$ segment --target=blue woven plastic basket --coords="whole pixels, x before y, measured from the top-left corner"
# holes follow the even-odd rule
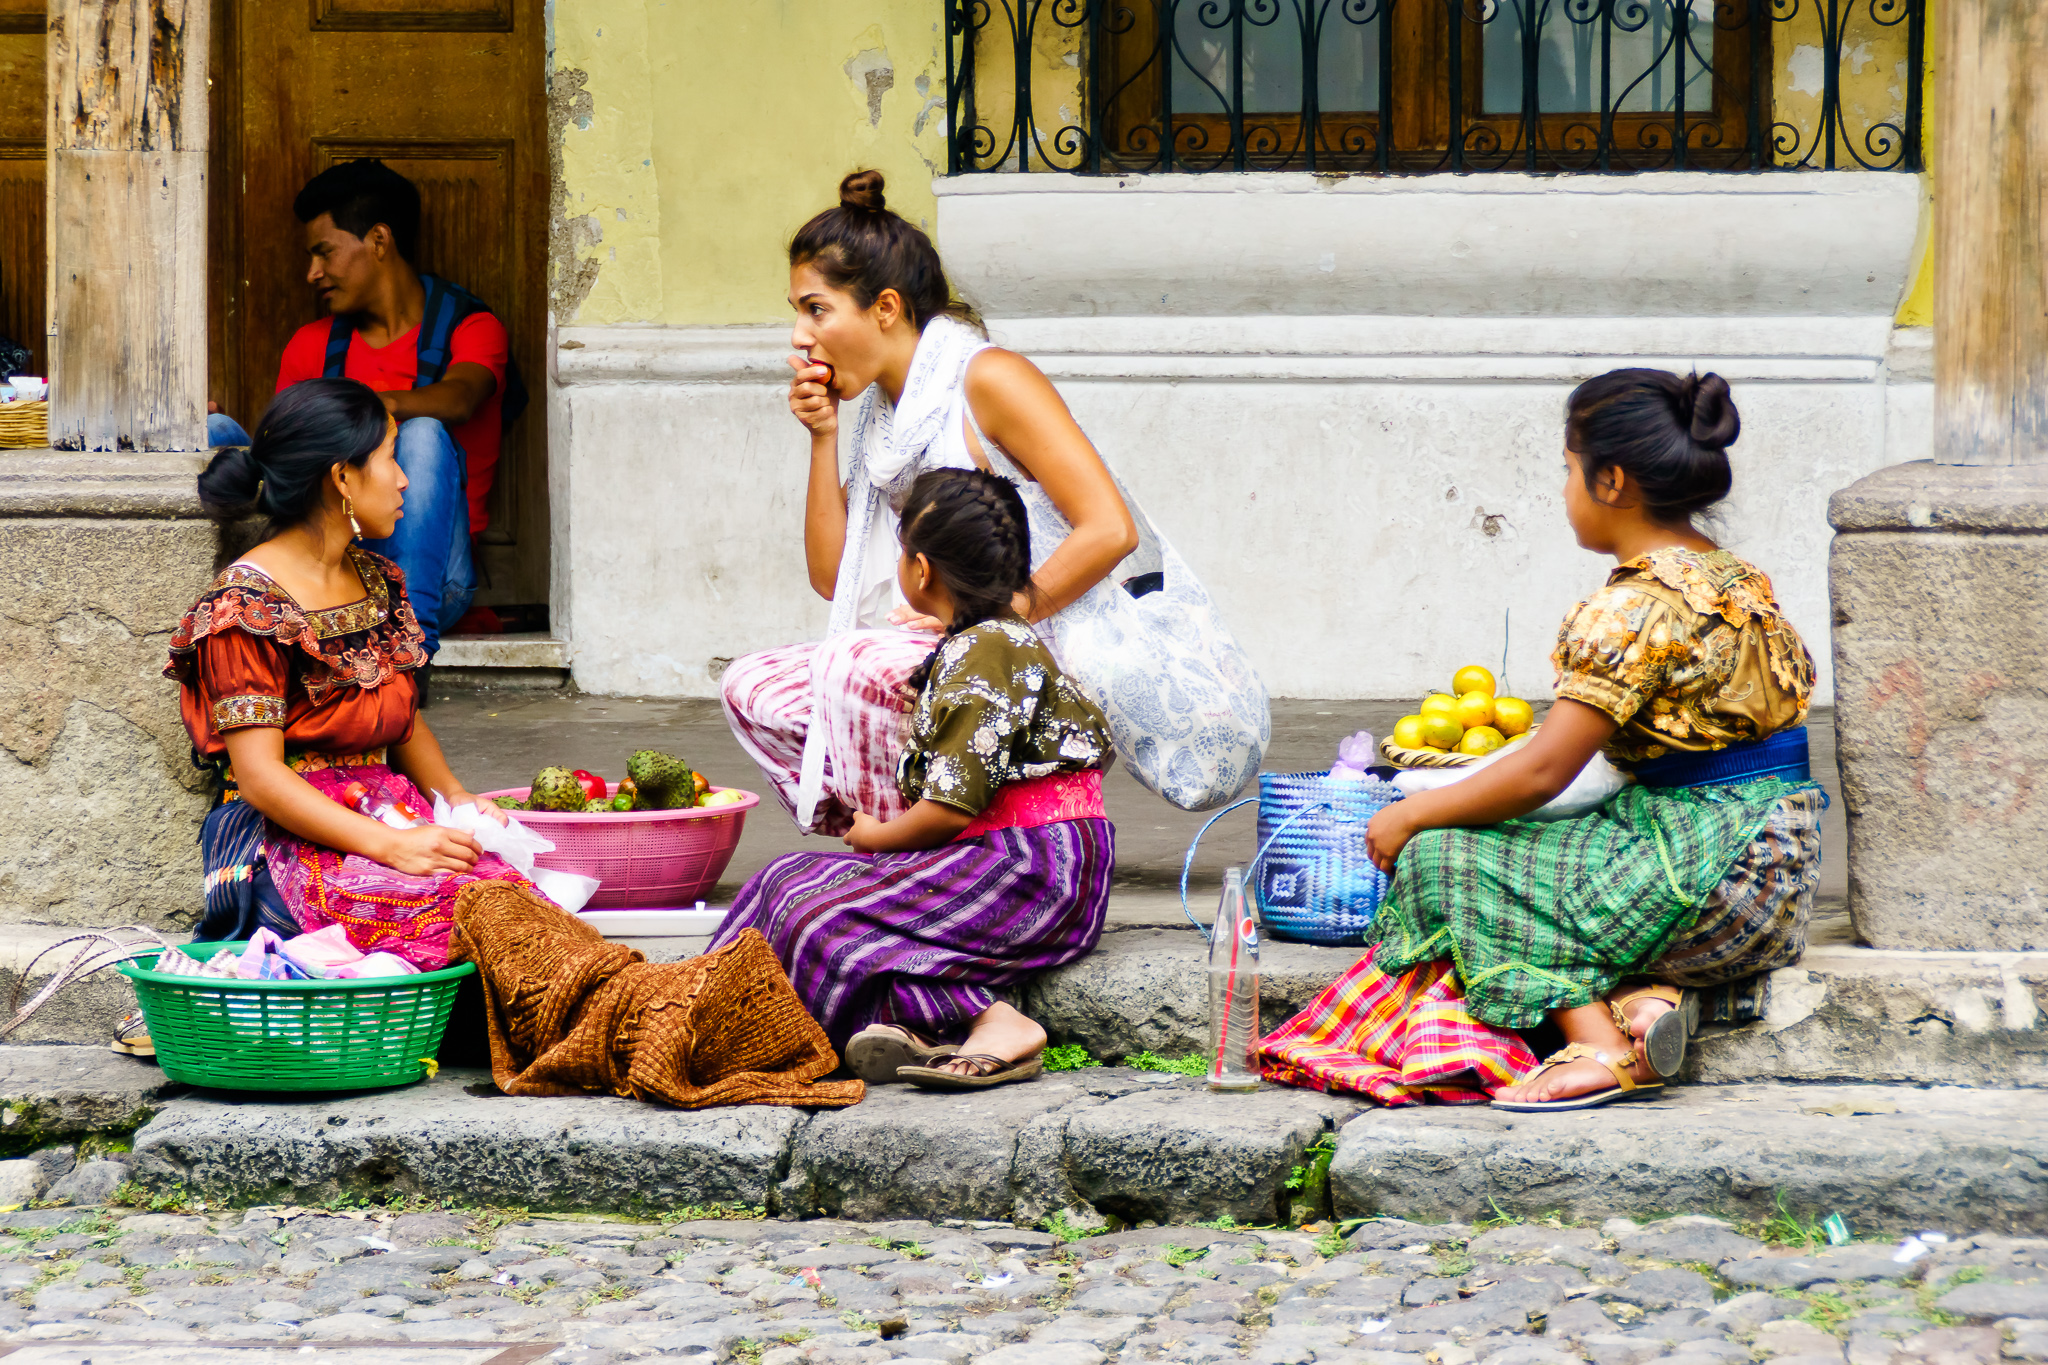
[[[1183,912],[1200,928],[1187,903],[1188,878],[1201,837],[1216,820],[1256,799],[1259,807],[1257,834],[1259,847],[1246,876],[1262,925],[1277,938],[1326,945],[1358,944],[1373,921],[1387,888],[1388,877],[1370,862],[1364,837],[1371,816],[1403,795],[1392,784],[1376,778],[1330,780],[1326,771],[1290,774],[1260,774],[1260,796],[1235,803],[1207,822],[1191,844],[1184,862],[1181,890]]]

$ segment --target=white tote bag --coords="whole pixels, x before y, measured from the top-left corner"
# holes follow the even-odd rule
[[[1271,734],[1269,694],[1199,581],[1111,471],[1140,535],[1140,545],[1109,577],[1037,627],[1062,668],[1106,714],[1117,755],[1141,784],[1181,809],[1198,812],[1230,802],[1255,779]],[[1040,485],[1023,475],[1001,450],[976,430],[994,468],[1017,484],[1027,510],[1034,561],[1065,540],[1072,528]],[[1150,590],[1136,596],[1126,584]]]

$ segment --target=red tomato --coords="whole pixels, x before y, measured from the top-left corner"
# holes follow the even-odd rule
[[[603,800],[608,794],[606,782],[600,777],[586,770],[577,769],[572,775],[585,792],[587,799],[596,800]]]

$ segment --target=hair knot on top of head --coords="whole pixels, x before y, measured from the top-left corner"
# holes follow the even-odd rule
[[[885,182],[881,171],[863,170],[851,173],[842,179],[840,186],[840,202],[843,207],[879,212],[886,210]]]
[[[954,297],[936,249],[925,232],[887,208],[882,173],[860,169],[840,181],[837,206],[814,215],[790,242],[788,257],[792,269],[808,265],[814,267],[829,287],[849,293],[860,309],[872,308],[885,290],[894,290],[910,326],[919,330],[935,318],[948,315],[980,332],[981,322],[971,306]]]
[[[1683,525],[1727,496],[1733,482],[1726,449],[1740,434],[1739,416],[1725,380],[1715,374],[1680,376],[1660,370],[1637,368],[1613,371],[1582,383],[1567,400],[1566,441],[1578,458],[1589,490],[1604,470],[1623,470],[1644,510],[1657,522]]]

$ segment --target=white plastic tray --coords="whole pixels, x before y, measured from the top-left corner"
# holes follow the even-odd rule
[[[722,908],[694,909],[604,909],[578,911],[579,917],[598,929],[608,939],[670,937],[705,937],[716,933],[727,912]]]

